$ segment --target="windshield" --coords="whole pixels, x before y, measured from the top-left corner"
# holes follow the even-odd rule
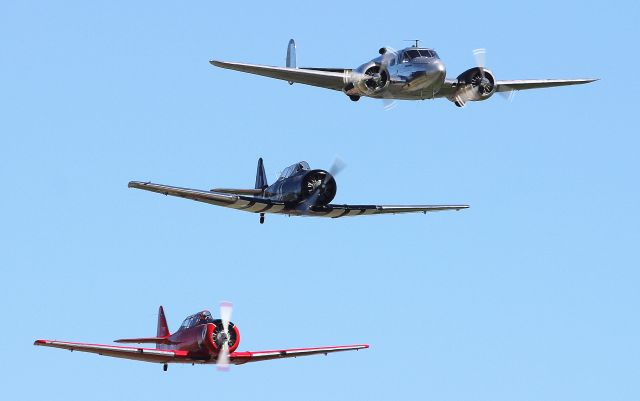
[[[287,178],[291,176],[300,171],[307,170],[311,170],[309,165],[306,161],[302,161],[300,162],[290,166],[283,170],[280,176],[280,178]]]
[[[412,59],[420,57],[437,57],[437,53],[435,51],[427,49],[413,49],[405,51],[403,59]]]

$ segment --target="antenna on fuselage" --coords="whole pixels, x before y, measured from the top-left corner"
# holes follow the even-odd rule
[[[411,39],[409,40],[403,40],[406,41],[411,42],[415,42],[412,47],[417,47],[415,48],[419,47],[420,41],[419,39]]]

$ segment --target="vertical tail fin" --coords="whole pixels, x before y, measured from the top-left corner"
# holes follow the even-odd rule
[[[259,157],[257,168],[256,176],[255,189],[258,189],[263,190],[268,187],[267,179],[263,163],[263,159]]]
[[[296,51],[296,45],[294,39],[290,39],[289,43],[288,44],[286,60],[286,67],[291,68],[297,68]],[[289,81],[287,82],[291,85],[295,82]]]
[[[168,337],[170,334],[163,308],[161,305],[159,308],[158,314],[157,333],[157,337]]]
[[[293,68],[297,68],[296,53],[296,45],[294,39],[291,39],[288,44],[286,60],[286,67]]]

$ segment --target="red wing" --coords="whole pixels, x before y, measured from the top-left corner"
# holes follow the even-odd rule
[[[289,358],[293,358],[312,355],[325,354],[336,352],[365,349],[370,347],[367,345],[348,345],[344,346],[323,347],[307,348],[299,348],[293,349],[275,350],[248,352],[233,352],[230,356],[230,362],[237,365],[249,362],[255,362],[274,359]]]
[[[186,351],[172,350],[162,350],[150,348],[131,347],[108,345],[79,343],[49,340],[36,340],[33,345],[52,347],[66,349],[72,351],[87,352],[107,356],[141,361],[158,363],[183,362],[191,362]]]

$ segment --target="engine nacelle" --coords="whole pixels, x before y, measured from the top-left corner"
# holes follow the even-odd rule
[[[344,89],[345,93],[349,95],[354,94],[354,88],[358,94],[368,95],[382,91],[389,84],[389,74],[387,70],[382,68],[380,64],[375,62],[372,62],[358,68],[357,72],[362,73],[362,79],[360,79],[347,85]]]
[[[228,335],[224,332],[222,320],[218,319],[207,325],[206,343],[211,352],[218,353],[226,341],[230,353],[234,351],[238,348],[240,341],[240,334],[238,328],[230,321],[228,325]]]
[[[496,91],[495,79],[491,71],[480,67],[474,67],[464,72],[457,77],[456,92],[447,99],[457,104],[456,105],[461,106],[468,101],[482,101],[491,97]]]

